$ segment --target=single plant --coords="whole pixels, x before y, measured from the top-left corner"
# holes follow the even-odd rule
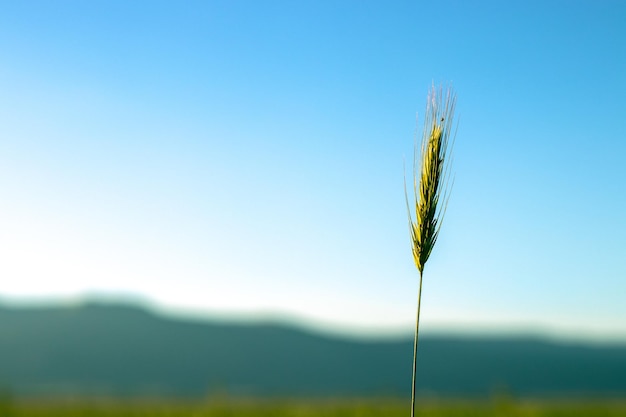
[[[417,138],[414,147],[413,170],[413,186],[415,210],[415,222],[411,213],[405,179],[405,196],[408,214],[413,257],[416,266],[419,272],[419,282],[416,323],[414,342],[412,384],[411,417],[415,416],[416,372],[416,365],[423,273],[425,265],[437,240],[447,205],[451,184],[449,184],[451,139],[452,122],[456,100],[456,96],[450,87],[444,95],[441,87],[437,89],[433,86],[429,94],[428,98],[419,158],[418,153]]]

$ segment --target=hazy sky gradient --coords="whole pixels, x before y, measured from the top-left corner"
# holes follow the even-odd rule
[[[624,265],[626,242],[626,24],[626,3],[620,1],[416,2],[319,1],[247,2],[230,0],[186,2],[144,1],[19,1],[0,4],[0,296],[6,300],[40,300],[96,294],[138,296],[165,308],[199,313],[278,314],[341,328],[394,331],[412,329],[418,276],[411,258],[403,191],[403,161],[410,165],[417,113],[423,114],[430,83],[452,83],[458,94],[458,130],[454,166],[456,178],[442,234],[425,270],[423,322],[429,329],[519,329],[585,338],[626,338],[626,277]]]

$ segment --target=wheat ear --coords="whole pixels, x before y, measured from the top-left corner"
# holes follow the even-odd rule
[[[433,86],[428,98],[419,158],[417,140],[415,144],[413,166],[413,188],[415,203],[415,222],[411,214],[405,178],[405,197],[407,206],[413,258],[419,273],[419,282],[416,324],[414,342],[412,384],[411,417],[415,416],[416,366],[423,273],[425,265],[436,242],[445,212],[449,196],[450,150],[453,145],[450,141],[456,97],[452,89],[448,88],[444,97],[442,88],[437,88]]]

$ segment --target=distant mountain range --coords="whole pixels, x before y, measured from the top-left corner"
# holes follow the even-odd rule
[[[355,339],[325,336],[278,324],[254,325],[232,324],[169,318],[135,306],[89,303],[76,307],[0,308],[0,386],[18,395],[157,396],[180,396],[187,397],[212,395],[245,396],[410,396],[412,340],[359,341]],[[421,395],[448,397],[484,397],[502,389],[515,396],[626,396],[626,346],[570,345],[526,338],[429,337],[427,333],[421,338],[418,359],[418,390]]]

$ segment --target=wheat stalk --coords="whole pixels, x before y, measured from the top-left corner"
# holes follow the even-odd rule
[[[418,168],[418,153],[417,140],[415,144],[413,166],[413,186],[415,210],[415,222],[411,214],[405,178],[405,197],[407,206],[413,258],[419,273],[419,282],[416,324],[414,343],[412,384],[411,417],[415,415],[415,394],[416,366],[423,273],[425,265],[437,240],[449,197],[450,150],[453,145],[450,141],[456,96],[450,87],[444,96],[441,86],[438,90],[433,86],[427,100],[427,106],[419,158],[419,172]]]

